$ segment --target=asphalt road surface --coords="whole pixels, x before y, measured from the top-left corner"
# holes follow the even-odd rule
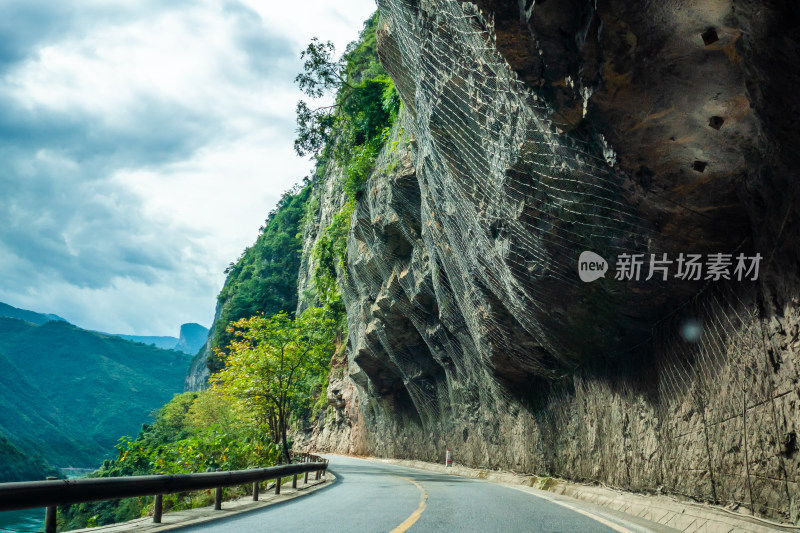
[[[205,524],[184,528],[181,532],[247,533],[270,532],[314,533],[431,532],[536,532],[639,533],[650,530],[571,499],[559,503],[503,485],[347,457],[331,456],[329,469],[338,477],[332,485],[315,493],[262,509]]]

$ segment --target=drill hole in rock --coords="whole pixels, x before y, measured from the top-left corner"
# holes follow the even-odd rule
[[[702,33],[701,36],[705,45],[707,46],[719,40],[718,34],[714,28],[710,28]]]
[[[725,119],[719,116],[712,116],[709,120],[709,126],[714,129],[718,130],[723,126]]]
[[[692,169],[696,171],[702,173],[706,169],[707,165],[707,163],[702,161],[694,161]]]

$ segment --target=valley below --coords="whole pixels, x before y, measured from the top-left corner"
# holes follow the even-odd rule
[[[0,406],[0,450],[15,461],[4,461],[0,472],[3,481],[29,480],[55,474],[58,470],[72,474],[99,467],[103,460],[116,455],[114,447],[123,435],[135,436],[143,424],[152,421],[151,413],[181,391],[190,356],[182,352],[166,350],[108,335],[83,330],[62,320],[41,319],[39,324],[15,318],[0,316],[0,368],[2,372]],[[25,318],[36,320],[45,316],[32,313]]]

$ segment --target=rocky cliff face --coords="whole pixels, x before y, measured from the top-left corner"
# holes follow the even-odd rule
[[[797,522],[800,511],[798,428],[800,424],[799,357],[797,148],[800,144],[793,91],[798,85],[799,23],[788,2],[699,1],[633,2],[629,0],[546,2],[384,0],[380,7],[379,52],[405,103],[404,119],[379,161],[351,220],[346,268],[340,275],[350,328],[345,360],[338,360],[328,390],[329,412],[311,437],[319,449],[441,460],[447,447],[465,464],[599,481],[633,490],[669,492]],[[677,257],[679,253],[763,255],[759,281],[685,282],[659,279],[628,281],[613,280],[614,260],[622,253]],[[306,230],[307,251],[343,198],[336,171],[317,190],[322,216]],[[577,278],[578,254],[592,249],[613,264],[607,277],[586,285]]]
[[[210,340],[207,340],[205,344],[200,347],[190,363],[184,383],[184,392],[205,390],[208,386],[208,380],[210,376],[210,371],[208,365],[208,360],[211,353]],[[219,318],[219,311],[218,309],[213,323],[216,324]],[[210,333],[215,329],[213,325]]]

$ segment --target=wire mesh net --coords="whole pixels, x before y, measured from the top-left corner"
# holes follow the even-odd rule
[[[551,122],[549,104],[513,73],[495,47],[492,25],[471,3],[382,0],[379,54],[402,96],[406,109],[357,206],[348,243],[348,264],[340,279],[348,312],[350,375],[359,388],[369,452],[442,460],[445,448],[453,448],[456,462],[606,483],[635,490],[670,492],[708,501],[745,506],[767,515],[797,520],[797,463],[791,438],[795,414],[796,373],[789,357],[776,351],[758,307],[762,297],[756,284],[713,283],[681,285],[656,279],[625,285],[608,280],[591,285],[580,282],[575,272],[578,253],[589,249],[608,259],[624,253],[673,254],[626,196],[624,179],[614,167],[615,156],[600,134],[564,132]],[[686,208],[698,225],[712,222]]]

